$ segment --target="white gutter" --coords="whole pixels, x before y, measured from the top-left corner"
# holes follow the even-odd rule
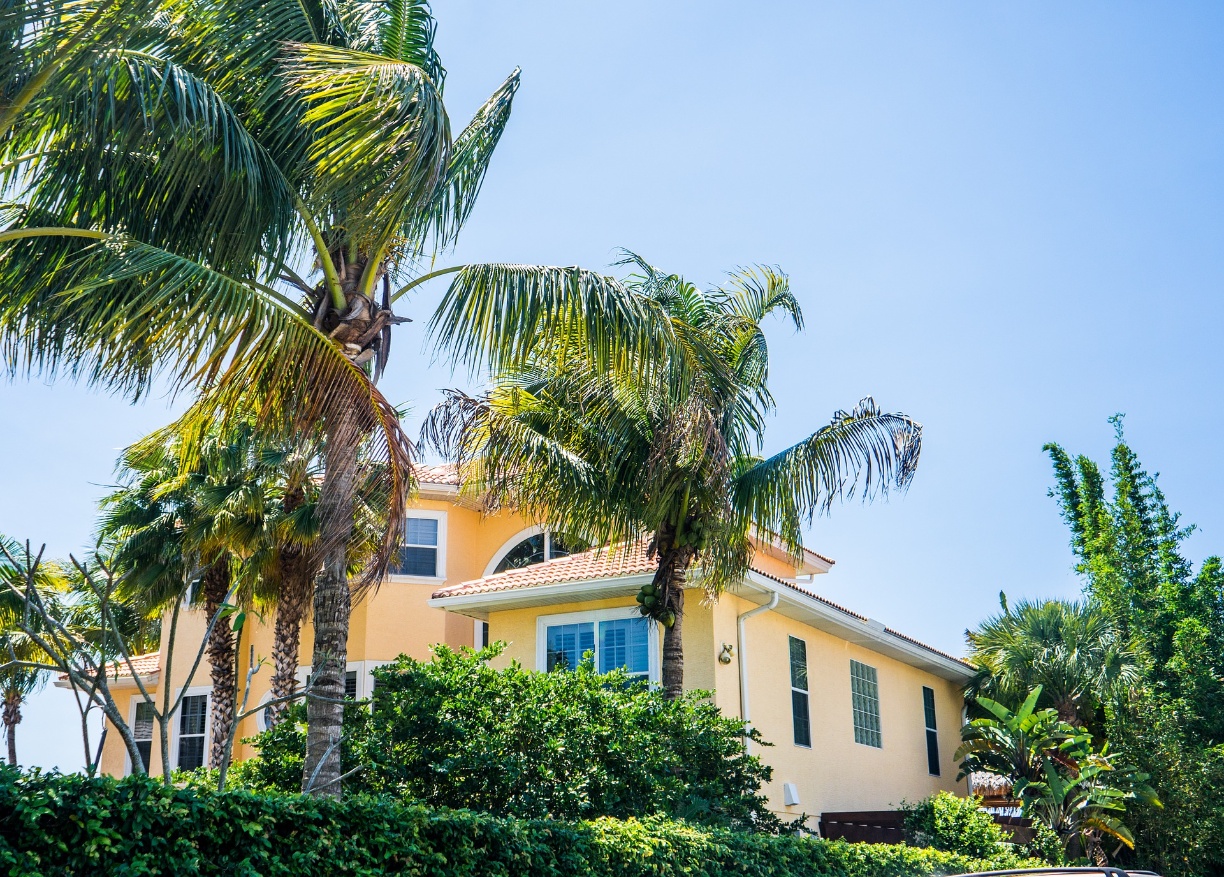
[[[770,601],[766,604],[754,608],[738,616],[737,620],[738,632],[739,665],[740,683],[740,707],[741,719],[745,727],[745,752],[750,751],[750,739],[748,734],[751,730],[749,699],[746,642],[746,622],[749,618],[773,609],[778,605],[780,597],[779,592],[775,590],[771,595]]]

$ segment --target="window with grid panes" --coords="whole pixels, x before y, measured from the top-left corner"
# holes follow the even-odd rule
[[[357,700],[357,671],[347,671],[345,675],[344,686],[344,698],[347,700]]]
[[[934,776],[940,776],[940,768],[934,692],[932,688],[924,686],[922,690],[923,694],[928,767],[929,773]]]
[[[208,701],[208,695],[198,695],[183,697],[180,708],[177,767],[181,770],[192,770],[203,766],[205,762],[205,753]]]
[[[877,671],[875,668],[857,661],[851,660],[852,704],[854,739],[858,743],[882,749]]]
[[[621,667],[632,677],[647,679],[650,671],[649,650],[649,623],[646,618],[637,617],[609,620],[550,625],[546,626],[546,670],[575,669],[587,652],[594,653],[596,672],[604,673]]]
[[[398,552],[397,560],[390,570],[393,574],[424,577],[438,577],[439,520],[435,518],[417,517],[408,517],[405,522],[404,537]]]
[[[811,731],[808,674],[806,648],[806,641],[791,636],[789,640],[789,653],[793,730],[794,745],[811,747]]]

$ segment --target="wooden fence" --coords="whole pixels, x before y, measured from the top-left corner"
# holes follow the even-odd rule
[[[830,839],[844,839],[852,842],[905,844],[903,824],[904,817],[902,811],[887,810],[883,811],[863,811],[825,812],[820,816],[820,836]],[[1023,844],[1033,840],[1034,834],[1030,820],[1014,817],[993,815],[995,822],[1012,836],[1012,842]]]

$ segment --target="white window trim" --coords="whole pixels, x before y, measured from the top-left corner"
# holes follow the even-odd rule
[[[145,702],[144,696],[138,693],[130,696],[128,715],[128,727],[134,731],[136,720],[136,713],[139,705]],[[133,766],[130,753],[124,745],[125,767],[124,776],[130,776],[133,771]],[[150,768],[154,751],[153,745],[157,739],[159,726],[155,718],[150,743]]]
[[[184,691],[180,688],[175,694],[175,699],[180,705],[180,710],[176,710],[170,721],[170,735],[169,750],[173,769],[178,769],[179,753],[179,743],[181,720],[181,710],[182,698],[203,695],[206,699],[203,758],[203,767],[210,767],[211,731],[211,721],[212,709],[211,696],[212,690],[211,686],[193,686]]]
[[[488,624],[487,620],[477,619],[473,619],[473,648],[477,649],[481,648],[478,644],[483,632],[483,626]],[[491,642],[485,645],[491,644]]]
[[[405,526],[407,518],[422,518],[433,519],[439,522],[438,529],[437,564],[435,576],[416,576],[396,574],[389,574],[387,578],[391,581],[426,583],[438,583],[446,580],[447,512],[442,510],[412,509],[405,516]]]
[[[486,566],[482,577],[492,574],[498,564],[504,559],[506,555],[525,539],[545,533],[546,529],[543,525],[535,525],[524,529],[513,536],[500,547]]]
[[[345,673],[356,671],[357,693],[357,700],[367,700],[372,696],[374,688],[374,681],[372,675],[373,669],[394,662],[385,660],[368,660],[366,661],[351,661],[346,663]],[[309,673],[309,667],[299,666],[295,674],[299,691],[305,687]],[[261,731],[266,730],[263,724],[263,714],[262,710],[257,714],[258,718],[257,725]],[[261,706],[272,698],[270,690],[261,700]]]
[[[598,622],[603,621],[642,617],[637,607],[620,607],[616,608],[537,616],[536,657],[537,670],[543,672],[547,670],[547,644],[546,629],[551,626],[587,622],[596,623],[596,650],[598,650]],[[655,686],[661,682],[661,645],[656,624],[649,624],[648,629],[648,681]]]

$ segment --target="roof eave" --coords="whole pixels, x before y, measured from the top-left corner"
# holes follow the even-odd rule
[[[443,596],[432,596],[427,605],[486,621],[490,612],[611,598],[633,595],[645,584],[653,580],[654,572],[546,584],[502,590]]]
[[[912,641],[872,619],[865,619],[831,605],[784,583],[778,582],[753,570],[749,572],[745,584],[767,594],[779,593],[779,605],[775,610],[845,640],[925,670],[947,680],[961,684],[969,681],[974,673],[973,669],[963,662]],[[747,597],[742,589],[738,595]]]

